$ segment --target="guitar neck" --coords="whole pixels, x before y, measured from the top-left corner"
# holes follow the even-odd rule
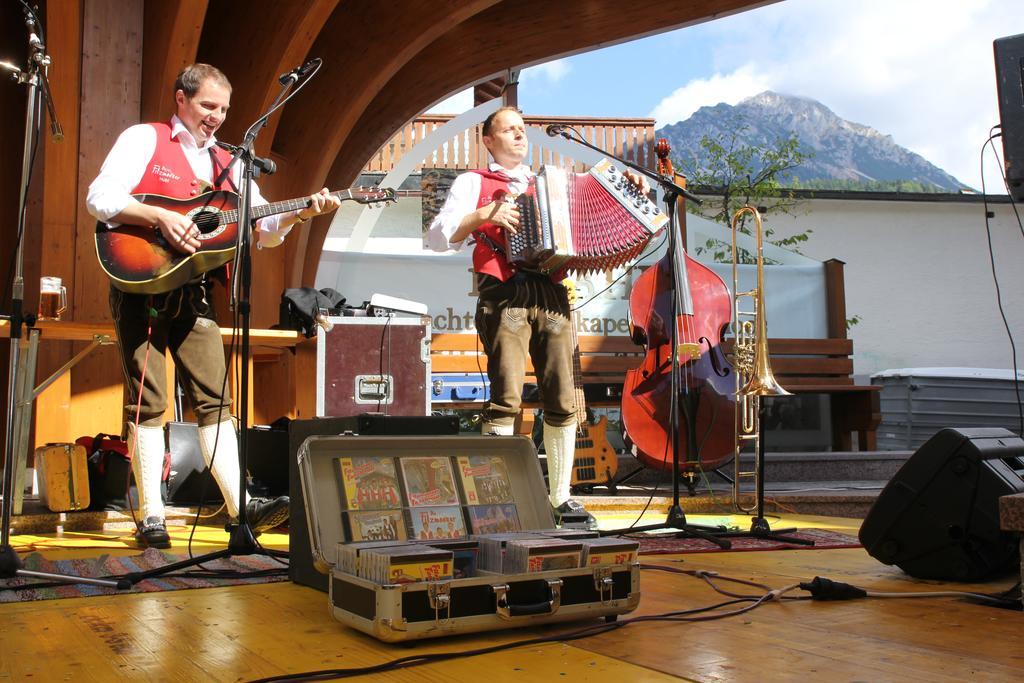
[[[585,399],[585,395],[583,387],[582,372],[580,357],[580,351],[578,343],[577,326],[578,313],[572,311],[570,321],[572,331],[573,359],[574,394],[575,398],[577,423],[580,427],[587,425]]]
[[[253,220],[258,220],[270,216],[291,211],[296,211],[307,208],[311,205],[311,201],[309,197],[303,197],[289,200],[285,200],[252,207],[251,212]],[[354,197],[351,189],[333,191],[329,194],[338,198],[343,201]]]

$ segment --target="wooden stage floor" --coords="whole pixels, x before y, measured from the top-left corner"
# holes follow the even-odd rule
[[[871,598],[845,602],[776,601],[739,616],[699,623],[637,623],[589,639],[527,647],[380,674],[374,678],[389,681],[664,681],[1024,681],[1024,613],[976,604],[955,598],[893,599]],[[241,681],[316,670],[368,666],[411,655],[474,649],[578,628],[579,624],[516,630],[397,645],[384,644],[340,625],[329,614],[324,593],[286,582],[272,584],[2,604],[0,608],[0,681]],[[997,593],[1013,586],[1015,575],[981,584],[951,584],[913,579],[872,559],[863,549],[819,549],[642,556],[643,563],[709,570],[779,588],[822,575],[875,591],[912,592],[948,590]],[[726,600],[698,578],[645,569],[641,574],[642,603],[633,616],[699,608]],[[71,535],[67,538],[18,536],[12,541],[67,545],[45,553],[55,558],[97,554],[126,546],[122,540]],[[800,527],[817,526],[855,534],[858,520],[791,516],[784,523]],[[203,553],[224,540],[223,531],[210,529],[202,533],[195,551]],[[286,535],[264,535],[267,546],[286,546]],[[176,552],[184,549],[185,530],[174,533]],[[109,549],[74,549],[83,544],[105,546]],[[730,587],[746,594],[754,589]]]

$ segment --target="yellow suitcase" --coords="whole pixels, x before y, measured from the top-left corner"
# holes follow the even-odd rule
[[[82,445],[67,443],[50,443],[35,449],[35,462],[38,478],[40,500],[53,512],[62,512],[87,509],[90,504],[88,469],[86,449]]]

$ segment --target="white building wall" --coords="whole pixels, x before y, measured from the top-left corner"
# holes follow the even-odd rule
[[[997,308],[982,203],[815,199],[801,202],[795,216],[769,214],[764,223],[780,237],[807,229],[814,230],[800,251],[817,262],[833,258],[844,260],[847,314],[862,319],[848,331],[855,344],[855,371],[861,381],[879,370],[910,367],[962,367],[1013,368],[1010,344]],[[419,202],[404,200],[385,210],[367,247],[379,255],[346,253],[345,242],[362,207],[349,203],[339,211],[325,247],[316,287],[336,287],[355,304],[377,291],[428,303],[442,331],[450,318],[471,319],[474,299],[469,287],[469,254],[435,254],[419,250]],[[769,269],[766,284],[770,333],[774,336],[823,336],[824,292],[809,292],[816,287],[811,275],[796,269]],[[1007,320],[1021,348],[1020,362],[1024,365],[1024,237],[1009,204],[989,205],[995,216],[991,223],[996,263]],[[606,324],[624,325],[628,293],[622,286],[611,289],[582,311],[583,316]],[[713,266],[731,286],[727,267]],[[382,257],[397,252],[418,255],[412,258]],[[753,273],[745,273],[744,286],[753,286]]]
[[[986,235],[983,203],[970,203],[808,199],[796,217],[770,215],[766,222],[781,236],[811,228],[813,232],[800,251],[817,260],[836,258],[845,262],[847,315],[862,318],[848,333],[854,341],[855,372],[861,377],[883,369],[911,367],[967,367],[1012,368],[1011,346],[998,309]],[[995,261],[1005,314],[1024,363],[1024,238],[1010,204],[988,205],[996,217],[990,221]]]

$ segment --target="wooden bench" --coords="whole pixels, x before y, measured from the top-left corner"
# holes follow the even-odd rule
[[[848,339],[769,339],[769,350],[773,371],[782,385],[795,394],[825,394],[829,396],[832,425],[832,446],[834,450],[847,451],[852,449],[852,433],[857,432],[859,450],[874,450],[876,446],[876,430],[881,420],[878,387],[853,384],[853,343]],[[588,391],[588,405],[611,407],[621,404],[621,388],[627,370],[638,366],[643,356],[643,349],[624,336],[580,335],[579,340],[582,377],[585,386],[608,388],[601,396]],[[432,373],[465,373],[471,375],[486,372],[487,362],[475,334],[438,333],[432,336],[431,353]],[[479,407],[481,402],[456,402],[443,405],[455,408]],[[539,408],[538,401],[526,399],[523,408]],[[528,364],[527,382],[534,382],[532,363]],[[724,352],[731,353],[731,342],[726,342]]]
[[[876,450],[876,431],[881,421],[880,394],[881,387],[869,385],[855,385],[853,377],[853,342],[849,339],[805,339],[769,338],[768,347],[772,372],[783,387],[794,394],[824,394],[829,396],[832,434],[832,449],[838,451],[852,451],[852,434],[857,433],[859,451]],[[726,342],[723,346],[726,353],[731,353],[732,342]]]

